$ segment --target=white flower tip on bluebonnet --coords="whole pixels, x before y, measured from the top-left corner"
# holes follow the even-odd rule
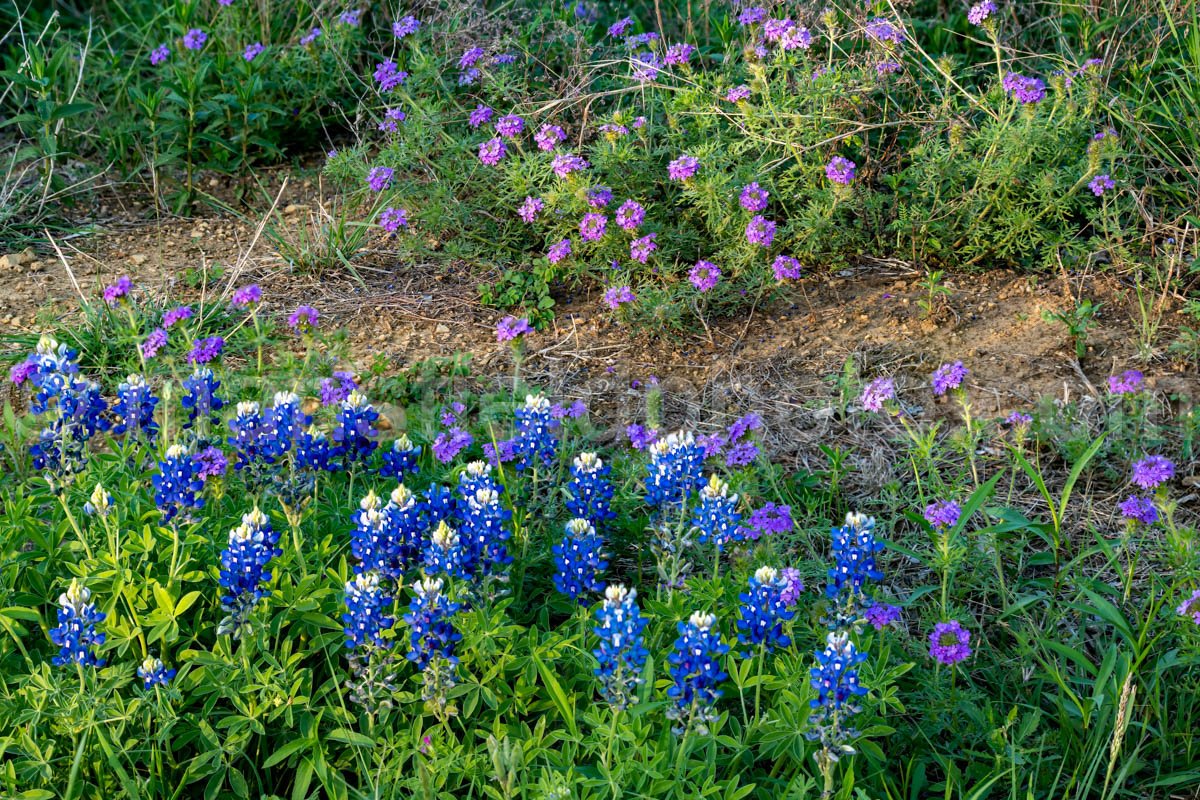
[[[597,471],[603,467],[603,462],[595,452],[586,452],[581,454],[574,459],[574,466],[583,471],[592,472]]]
[[[458,544],[459,540],[458,534],[447,524],[445,520],[441,520],[432,535],[432,543],[437,547],[443,550],[449,550]]]
[[[588,520],[581,518],[575,518],[566,523],[566,531],[573,536],[578,536],[591,535],[595,533],[594,527]]]
[[[414,585],[414,591],[423,597],[438,596],[441,592],[443,585],[443,581],[439,578],[433,578],[427,577],[417,581]]]
[[[55,355],[60,347],[59,343],[54,337],[49,334],[43,334],[39,339],[36,349],[39,355]]]
[[[88,505],[93,513],[103,516],[107,514],[111,507],[112,499],[111,495],[106,491],[102,484],[98,483],[91,494]]]
[[[380,499],[373,490],[369,490],[360,502],[360,508],[364,511],[369,511],[378,509],[381,505]]]
[[[73,578],[71,583],[66,592],[59,596],[59,605],[65,609],[69,608],[80,614],[83,607],[89,603],[90,597],[90,590],[83,586],[78,578]]]
[[[166,458],[171,459],[178,459],[188,454],[188,449],[186,445],[180,444],[174,444],[166,449]]]
[[[273,399],[274,406],[278,407],[284,405],[289,405],[298,402],[299,398],[294,392],[288,391],[275,392]]]
[[[708,631],[716,624],[717,618],[714,614],[702,612],[694,612],[690,618],[689,623],[696,628],[703,631]]]
[[[468,501],[470,505],[478,507],[496,505],[499,501],[499,493],[494,489],[490,487],[481,487],[476,489],[473,496]]]
[[[710,498],[723,498],[727,496],[729,487],[728,483],[721,479],[716,473],[711,475],[707,484],[701,491],[704,496]],[[738,499],[736,493],[731,499],[735,501]]]
[[[845,520],[846,526],[859,530],[874,526],[875,522],[874,518],[861,513],[852,511],[847,514]]]
[[[129,388],[141,388],[147,386],[147,382],[143,376],[134,372],[126,377],[125,386]]]
[[[628,588],[620,584],[615,584],[607,587],[605,591],[605,604],[623,604],[628,599],[632,599],[636,598],[636,590]]]
[[[402,433],[393,441],[393,450],[399,452],[411,450],[413,447],[411,440],[406,433]]]
[[[359,592],[370,592],[379,586],[380,581],[378,573],[372,570],[357,575],[352,582],[347,584],[347,590],[349,591],[351,584]]]
[[[544,412],[549,410],[551,406],[550,400],[540,393],[535,395],[527,395],[525,399],[525,409]]]
[[[242,523],[253,528],[260,528],[266,525],[268,521],[267,516],[255,505],[251,511],[242,516]]]
[[[369,406],[369,402],[364,394],[357,390],[352,390],[349,394],[344,402],[344,406],[352,408],[363,408]]]
[[[236,407],[236,414],[240,417],[256,415],[260,413],[260,404],[256,401],[240,401]]]
[[[761,566],[755,573],[755,579],[762,584],[772,584],[778,579],[778,570],[770,566]]]
[[[231,545],[248,542],[254,539],[258,533],[255,528],[244,523],[230,530],[229,537],[229,542]]]
[[[465,472],[472,477],[478,478],[490,475],[491,467],[486,461],[481,460],[477,460],[468,463],[465,468]]]
[[[399,507],[404,507],[409,505],[415,501],[413,492],[402,483],[400,483],[391,491],[390,498],[392,504]]]

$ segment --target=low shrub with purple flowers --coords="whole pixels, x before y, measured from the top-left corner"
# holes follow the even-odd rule
[[[668,433],[655,395],[615,444],[581,401],[549,398],[519,382],[482,393],[404,395],[386,380],[336,361],[338,338],[315,306],[279,309],[258,285],[231,286],[199,303],[160,302],[123,279],[90,304],[83,323],[43,335],[12,368],[0,489],[0,737],[8,763],[0,784],[12,796],[159,796],[173,786],[190,795],[545,797],[848,796],[852,786],[879,796],[919,796],[936,785],[961,794],[1056,796],[1068,779],[1080,798],[1147,797],[1191,781],[1200,765],[1184,742],[1200,719],[1200,559],[1184,475],[1195,475],[1196,424],[1155,416],[1142,372],[1115,373],[1102,417],[1078,419],[1093,443],[1073,451],[1069,405],[984,420],[972,411],[970,366],[946,362],[915,387],[906,376],[861,375],[845,426],[871,430],[894,449],[894,482],[872,497],[852,497],[844,487],[856,454],[826,449],[827,469],[790,475],[769,458],[758,413]],[[520,366],[529,320],[504,317],[495,336]],[[941,403],[949,417],[931,425],[920,405]]]

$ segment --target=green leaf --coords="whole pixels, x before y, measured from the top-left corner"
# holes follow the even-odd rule
[[[375,742],[369,737],[363,734],[344,728],[339,728],[326,735],[325,738],[347,744],[353,747],[357,747],[371,749],[375,748]]]

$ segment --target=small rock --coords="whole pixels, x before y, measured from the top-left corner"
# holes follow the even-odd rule
[[[135,265],[139,266],[143,264],[148,260],[148,256],[142,253],[135,253],[130,256],[130,261]]]
[[[449,328],[446,324],[439,323],[435,328],[435,333],[443,335],[451,333]]]

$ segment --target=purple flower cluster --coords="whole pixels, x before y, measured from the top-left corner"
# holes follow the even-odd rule
[[[1088,186],[1095,196],[1099,197],[1104,195],[1106,191],[1115,188],[1115,183],[1108,174],[1099,174],[1089,182]]]
[[[705,292],[715,287],[721,278],[722,273],[719,267],[711,262],[704,260],[699,260],[691,269],[689,273],[689,280],[698,291]]]
[[[580,171],[588,168],[591,165],[583,158],[570,153],[562,153],[554,157],[551,165],[552,169],[557,176],[564,179],[574,172]]]
[[[407,211],[402,208],[399,209],[389,206],[380,213],[379,222],[380,227],[389,234],[395,234],[401,227],[407,227],[408,223]]]
[[[633,200],[626,200],[618,209],[616,216],[616,221],[619,227],[627,231],[635,231],[641,226],[644,221],[646,213],[644,208],[637,202]]]
[[[377,166],[368,171],[367,182],[369,187],[372,191],[377,193],[382,192],[391,187],[395,170],[389,167]]]
[[[879,412],[883,410],[885,403],[894,400],[896,396],[894,381],[890,378],[880,377],[871,381],[865,388],[861,396],[860,401],[866,411]]]
[[[616,311],[622,304],[634,302],[636,298],[630,286],[627,285],[608,287],[603,294],[603,301],[610,309]]]
[[[958,522],[962,513],[962,508],[956,501],[936,501],[926,506],[924,513],[925,520],[933,527],[938,530],[943,530],[954,527]]]
[[[759,186],[758,182],[753,182],[743,187],[740,193],[739,200],[741,206],[748,211],[755,212],[761,212],[767,208],[769,200],[769,192]]]
[[[948,622],[941,622],[937,624],[929,636],[930,648],[930,656],[940,664],[953,665],[965,660],[971,656],[972,652],[970,645],[970,632],[966,629],[956,620]]]
[[[523,202],[518,208],[518,215],[525,223],[533,223],[541,211],[545,209],[545,204],[543,200],[528,195]]]
[[[535,135],[534,139],[539,149],[549,152],[554,150],[556,146],[566,139],[566,132],[562,127],[555,125],[547,124],[543,124]]]
[[[957,361],[941,365],[932,375],[931,382],[933,393],[937,396],[944,396],[947,391],[959,389],[970,372],[964,365],[962,361]]]
[[[855,177],[856,164],[848,159],[840,156],[834,156],[826,166],[825,171],[827,178],[834,183],[842,185],[850,185]]]
[[[495,130],[501,136],[505,138],[514,138],[520,135],[524,131],[525,122],[523,118],[516,115],[510,114],[502,117],[495,123]]]
[[[515,317],[510,315],[503,318],[499,321],[496,327],[496,335],[497,341],[501,343],[508,342],[533,331],[528,319]]]
[[[692,156],[687,155],[683,155],[669,162],[668,169],[668,176],[671,181],[684,181],[689,179],[695,175],[699,168],[700,164],[698,159]]]
[[[771,247],[776,231],[776,223],[760,215],[755,215],[747,225],[745,231],[747,241],[765,248]]]
[[[1009,71],[1005,76],[1002,82],[1002,87],[1006,93],[1023,105],[1033,105],[1044,99],[1046,92],[1045,83],[1040,79]]]
[[[469,114],[468,120],[468,124],[472,129],[476,129],[489,122],[494,114],[494,110],[486,105],[480,104]]]
[[[592,212],[585,215],[582,219],[579,225],[580,234],[582,241],[597,241],[603,238],[606,231],[607,223],[608,219],[606,215],[600,213]]]
[[[647,263],[650,255],[657,249],[656,238],[656,233],[650,233],[631,242],[630,249],[630,255],[632,259],[643,264]]]
[[[507,148],[503,139],[499,137],[495,137],[479,145],[478,154],[479,159],[484,165],[491,166],[495,166],[507,155]]]
[[[399,70],[397,64],[389,59],[377,65],[373,75],[380,92],[387,93],[392,92],[404,83],[408,76],[407,72]]]
[[[546,256],[550,263],[557,263],[568,257],[572,251],[571,244],[569,239],[563,239],[550,247]]]
[[[1175,465],[1167,458],[1157,455],[1149,455],[1138,461],[1133,465],[1132,474],[1132,482],[1144,489],[1152,490],[1175,477]]]
[[[1141,391],[1144,387],[1144,374],[1140,371],[1131,369],[1125,371],[1119,375],[1110,376],[1107,380],[1109,392],[1114,395],[1134,394]]]
[[[771,266],[775,277],[777,281],[790,280],[797,280],[802,277],[802,268],[800,263],[796,258],[786,255],[778,255]]]
[[[982,26],[997,10],[995,3],[990,0],[982,0],[971,7],[967,15],[968,21],[973,25]]]

